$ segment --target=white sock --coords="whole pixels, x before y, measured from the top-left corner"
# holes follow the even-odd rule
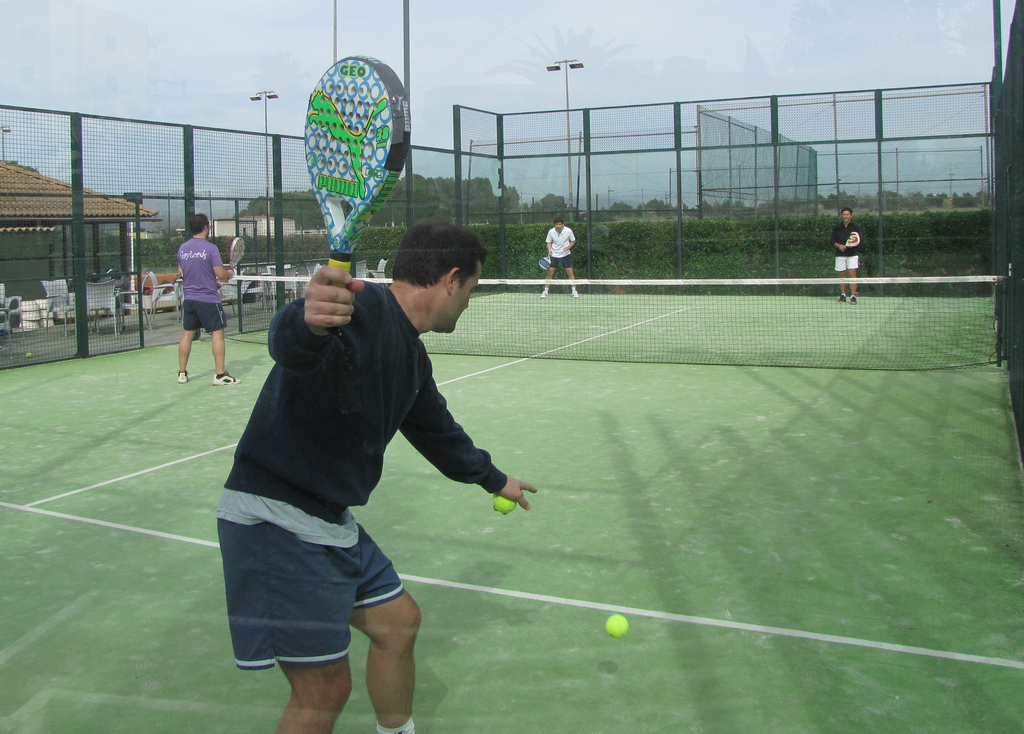
[[[412,718],[402,726],[394,729],[384,727],[378,723],[377,726],[377,734],[415,734],[415,727]]]

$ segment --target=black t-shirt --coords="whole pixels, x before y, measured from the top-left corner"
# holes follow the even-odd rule
[[[848,226],[841,223],[836,226],[833,230],[830,243],[835,245],[835,255],[838,257],[848,257],[859,255],[863,242],[863,238],[857,224],[852,221]],[[849,236],[856,231],[860,241],[858,245],[853,245],[849,244]],[[845,251],[839,249],[838,244],[845,244],[847,248]]]

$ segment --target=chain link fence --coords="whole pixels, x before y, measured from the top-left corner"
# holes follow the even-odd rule
[[[842,206],[851,206],[868,240],[864,269],[871,275],[985,274],[992,272],[990,84],[965,85],[506,114],[455,106],[452,150],[414,146],[404,176],[360,243],[357,257],[373,265],[391,257],[406,226],[417,221],[442,220],[473,226],[491,250],[486,277],[532,277],[552,218],[563,215],[581,241],[577,271],[592,278],[759,277],[828,276],[831,253],[826,240]],[[326,256],[327,235],[307,174],[303,138],[0,106],[0,276],[6,307],[0,308],[0,368],[143,347],[151,335],[152,285],[174,279],[176,249],[186,238],[186,221],[196,212],[208,214],[224,257],[232,236],[246,238],[248,272],[301,275]],[[89,283],[116,282],[114,304],[95,308]]]
[[[995,148],[995,210],[996,273],[1004,276],[1002,297],[997,310],[1007,366],[1011,401],[1021,448],[1024,454],[1024,271],[1024,185],[1024,15],[1021,11],[1023,2],[1018,1],[1010,32],[1005,75],[997,74],[993,84]]]

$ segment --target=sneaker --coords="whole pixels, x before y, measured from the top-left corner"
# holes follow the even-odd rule
[[[841,294],[838,300],[839,303],[845,303],[847,299],[845,293],[844,293],[842,294]]]
[[[178,383],[183,384],[187,383],[188,379],[188,372],[183,370],[178,372],[177,381]]]
[[[548,292],[549,291],[545,289],[542,293],[541,296],[541,298],[547,298],[549,294]]]
[[[229,373],[226,372],[214,377],[212,384],[216,386],[223,385],[231,385],[238,384],[240,380],[231,376]]]
[[[580,295],[577,291],[573,290],[572,295],[575,298],[579,298],[580,296]]]
[[[851,295],[850,300],[849,302],[853,305],[857,304],[857,299],[856,295]]]

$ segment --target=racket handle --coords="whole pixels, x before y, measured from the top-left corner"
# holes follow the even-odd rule
[[[352,272],[352,253],[344,253],[332,250],[328,259],[328,265],[331,266],[339,267],[350,273]]]

